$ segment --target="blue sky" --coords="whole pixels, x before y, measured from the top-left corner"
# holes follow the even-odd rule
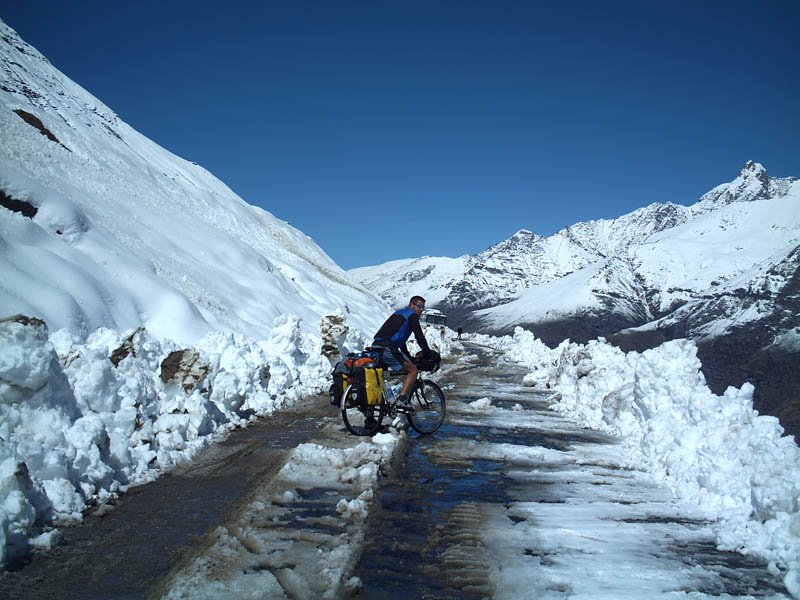
[[[176,154],[205,166],[249,203],[259,205],[308,234],[342,267],[349,268],[422,255],[453,256],[478,252],[525,228],[545,236],[578,221],[616,217],[653,202],[693,203],[710,188],[733,179],[747,159],[757,160],[774,176],[800,176],[800,4],[797,0],[753,2],[441,1],[371,2],[246,2],[162,1],[69,3],[31,0],[3,6],[0,17],[67,75],[94,94],[133,127]]]

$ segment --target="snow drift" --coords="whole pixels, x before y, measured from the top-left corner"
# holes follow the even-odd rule
[[[649,471],[654,479],[672,488],[676,497],[697,502],[718,525],[718,540],[722,547],[767,558],[774,572],[784,572],[784,582],[794,597],[800,597],[800,451],[793,437],[786,436],[776,417],[758,414],[752,407],[753,386],[729,387],[721,397],[712,393],[705,382],[694,341],[674,340],[642,353],[625,353],[601,339],[578,345],[567,340],[552,350],[530,332],[517,327],[513,337],[495,338],[481,336],[482,342],[501,348],[532,369],[525,382],[536,387],[554,390],[551,407],[587,426],[621,436],[631,465]]]
[[[66,77],[4,23],[0,22],[0,136],[5,141],[0,147],[0,229],[4,243],[0,247],[0,316],[20,313],[46,321],[51,331],[67,328],[80,340],[99,327],[123,330],[145,326],[153,335],[189,344],[213,330],[236,332],[258,338],[268,335],[275,317],[287,313],[299,315],[305,332],[315,331],[322,316],[339,311],[347,315],[352,326],[371,332],[388,308],[380,299],[353,282],[308,236],[263,210],[246,203],[204,168],[174,155],[135,131],[102,103]]]

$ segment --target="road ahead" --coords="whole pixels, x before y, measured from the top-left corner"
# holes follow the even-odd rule
[[[356,574],[363,581],[361,599],[422,598],[594,599],[704,597],[748,598],[789,597],[782,584],[760,561],[716,549],[711,524],[674,502],[669,490],[653,485],[645,474],[622,466],[614,439],[580,428],[547,409],[546,396],[519,385],[525,372],[485,349],[466,345],[467,354],[450,390],[447,424],[433,437],[412,440],[404,459],[382,485],[370,517],[369,538]]]
[[[613,439],[578,427],[548,410],[546,396],[519,385],[524,372],[492,351],[465,343],[441,379],[448,401],[448,419],[434,436],[388,434],[367,442],[346,433],[337,412],[321,396],[290,412],[233,433],[224,443],[205,452],[190,465],[126,495],[114,510],[88,517],[83,525],[65,529],[62,544],[23,567],[0,575],[0,596],[7,598],[334,598],[529,598],[534,599],[663,598],[788,598],[782,585],[759,561],[716,550],[711,526],[688,508],[676,505],[669,491],[651,484],[645,474],[622,465]]]

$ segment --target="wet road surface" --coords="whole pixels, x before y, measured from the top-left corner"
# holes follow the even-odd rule
[[[518,386],[525,372],[488,352],[473,347],[472,368],[464,369],[446,392],[448,399],[448,422],[433,436],[410,440],[406,455],[390,478],[383,483],[370,516],[368,539],[356,574],[363,581],[359,599],[432,598],[441,599],[518,598],[641,598],[682,597],[789,598],[780,580],[770,574],[763,562],[734,553],[717,550],[709,523],[678,508],[667,491],[654,485],[642,474],[619,464],[613,438],[572,425],[547,409],[546,395]]]

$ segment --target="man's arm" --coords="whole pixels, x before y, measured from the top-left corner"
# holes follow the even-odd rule
[[[393,313],[384,323],[374,337],[375,340],[388,339],[395,333],[404,322],[404,317],[398,313]]]
[[[409,318],[409,324],[412,331],[419,345],[426,354],[430,349],[424,335],[420,323],[418,314],[412,314]]]

